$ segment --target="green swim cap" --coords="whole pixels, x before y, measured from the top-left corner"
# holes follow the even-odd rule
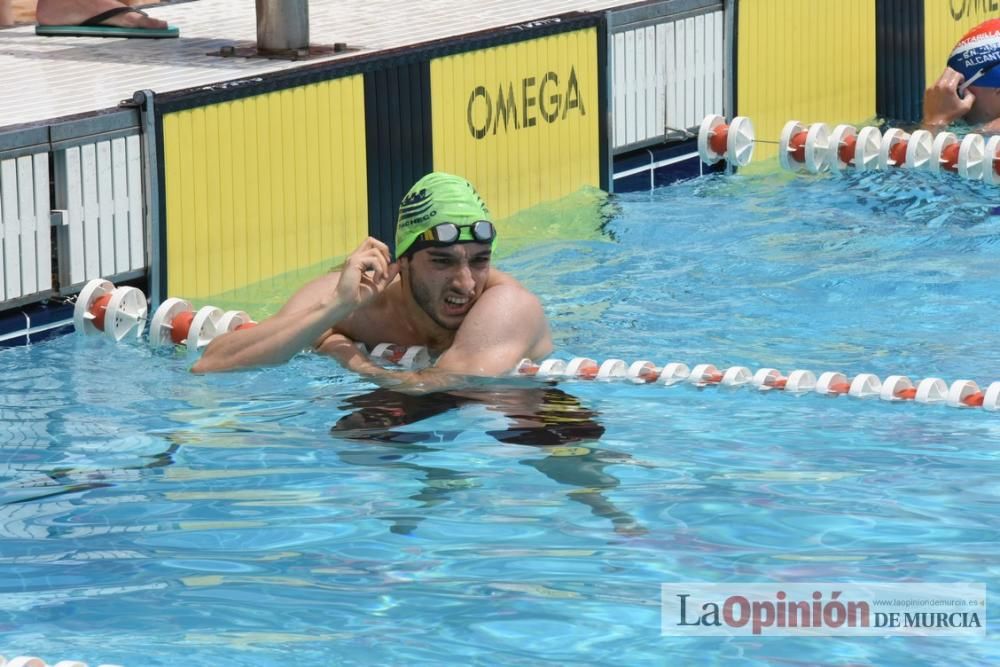
[[[413,185],[400,204],[397,223],[395,251],[397,258],[403,255],[423,233],[439,224],[449,222],[458,225],[468,225],[480,221],[493,221],[488,209],[471,183],[464,178],[441,172],[431,172]],[[474,240],[469,229],[462,229],[458,242]],[[495,247],[496,240],[495,236],[491,247]]]

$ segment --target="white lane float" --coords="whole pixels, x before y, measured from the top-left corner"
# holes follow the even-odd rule
[[[727,387],[738,387],[750,382],[752,378],[750,369],[740,366],[734,366],[722,371],[711,364],[699,364],[694,367],[685,379],[690,383],[700,387],[715,385]]]
[[[565,372],[566,377],[585,379],[592,379],[596,378],[599,368],[599,366],[595,360],[588,358],[578,357],[570,360],[567,364]]]
[[[862,373],[854,377],[849,385],[848,395],[857,398],[879,397],[881,390],[881,380],[875,375],[866,373]]]
[[[984,159],[984,173],[983,177],[986,182],[993,185],[1000,185],[1000,135],[993,135],[986,143]]]
[[[808,127],[795,119],[786,123],[782,130],[779,141],[779,163],[786,170],[816,174],[830,169],[832,143],[828,127],[822,123],[814,123]]]
[[[1000,410],[1000,381],[990,383],[984,395],[983,409],[990,411],[996,411]]]
[[[985,399],[985,395],[974,381],[968,380],[957,380],[950,385],[946,399],[947,406],[962,408],[981,407]]]
[[[781,375],[780,371],[772,368],[761,368],[756,371],[751,380],[751,385],[761,391],[769,391],[775,389],[783,389],[787,383],[787,378]]]
[[[877,127],[863,127],[858,131],[854,126],[843,124],[835,127],[830,136],[829,143],[829,156],[828,161],[832,171],[841,172],[851,169],[858,171],[864,171],[877,169],[879,165],[879,158],[882,142],[882,135]]]
[[[141,336],[144,328],[148,309],[146,298],[142,291],[136,288],[127,286],[117,287],[109,281],[102,279],[93,279],[87,283],[76,299],[74,307],[74,327],[76,331],[85,335],[105,335],[117,343],[130,336],[137,338]]]
[[[879,168],[886,169],[904,167],[915,169],[932,168],[933,149],[934,139],[932,134],[924,130],[917,130],[912,135],[898,128],[893,128],[886,131],[883,138],[879,156]]]
[[[564,361],[557,359],[549,359],[542,362],[538,369],[537,376],[543,378],[552,378],[564,376],[566,369],[566,364]]]
[[[218,328],[221,333],[226,333],[251,327],[257,324],[246,312],[239,310],[232,310],[224,312],[218,323]]]
[[[686,364],[679,362],[670,362],[663,367],[655,383],[670,386],[686,381],[692,372]]]
[[[374,347],[370,355],[374,359],[378,359],[385,363],[396,365],[409,370],[418,370],[431,366],[431,357],[427,348],[423,346],[408,346],[390,343],[381,343]]]
[[[224,325],[223,320],[225,315],[219,307],[207,305],[194,312],[192,304],[187,300],[176,298],[167,298],[156,310],[150,322],[149,343],[151,347],[184,346],[190,353],[197,353],[209,344],[216,336],[246,325],[249,321],[249,317],[229,316]],[[244,316],[243,311],[236,311]]]
[[[943,402],[947,399],[948,386],[943,379],[936,378],[924,378],[917,385],[914,400],[919,403],[938,403]]]
[[[815,374],[807,370],[796,370],[789,374],[783,390],[788,393],[805,393],[814,391],[817,380]]]
[[[746,166],[751,161],[755,142],[754,127],[747,117],[736,117],[727,125],[722,115],[707,115],[700,125],[698,136],[698,150],[700,158],[705,164],[713,165],[724,159],[730,165],[739,167]]]
[[[628,369],[626,362],[620,359],[609,359],[601,363],[598,369],[597,375],[595,379],[603,381],[608,381],[627,377]]]
[[[892,401],[914,400],[916,393],[916,389],[909,377],[901,375],[893,375],[887,377],[883,383],[879,395],[881,400]]]
[[[647,383],[654,382],[659,378],[660,370],[651,362],[647,360],[638,360],[629,365],[625,376],[635,383]]]
[[[988,165],[986,158],[986,143],[982,136],[977,134],[969,134],[960,140],[953,132],[941,132],[934,138],[932,151],[931,170],[939,173],[943,171],[958,174],[964,178],[971,180],[983,180]]]
[[[825,395],[833,396],[837,396],[845,394],[849,392],[850,386],[845,375],[839,372],[828,371],[821,374],[818,379],[814,387],[814,392]]]

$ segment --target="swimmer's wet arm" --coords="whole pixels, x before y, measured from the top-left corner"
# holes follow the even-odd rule
[[[334,358],[346,369],[364,376],[379,386],[397,390],[403,393],[430,393],[436,391],[442,391],[462,386],[467,383],[457,376],[447,377],[443,374],[435,373],[433,369],[426,369],[418,372],[387,369],[374,363],[368,355],[360,350],[351,339],[342,334],[332,333],[316,346],[316,351]],[[433,374],[433,381],[429,378]]]
[[[228,333],[214,339],[191,370],[197,373],[213,372],[284,363],[296,354],[317,344],[339,322],[380,293],[398,274],[398,266],[390,263],[387,245],[369,236],[345,261],[340,273],[322,276],[305,285],[288,301],[276,315],[249,329]]]
[[[335,324],[349,315],[354,310],[353,306],[332,299],[325,302],[319,302],[307,307],[279,313],[249,329],[234,331],[215,338],[205,350],[202,356],[191,368],[192,372],[199,373],[216,372],[250,367],[274,365],[286,362],[294,355],[309,347]]]
[[[552,352],[549,328],[541,304],[535,296],[519,285],[504,285],[492,289],[483,294],[458,331],[452,345],[438,358],[434,371],[492,377],[509,374],[522,359],[541,357]]]
[[[979,131],[985,134],[1000,134],[1000,117],[979,127]]]

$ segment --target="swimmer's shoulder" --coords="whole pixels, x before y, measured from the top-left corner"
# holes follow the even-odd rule
[[[510,275],[504,272],[494,268],[491,268],[489,277],[486,285],[486,289],[499,286],[514,286],[523,289],[525,289],[517,279]]]
[[[487,298],[484,304],[489,317],[498,312],[502,312],[507,316],[512,316],[523,325],[528,325],[524,330],[533,332],[533,339],[529,350],[526,355],[534,359],[539,359],[551,353],[552,349],[551,333],[541,300],[532,292],[511,276],[498,270],[493,269],[484,294]]]
[[[508,301],[515,300],[541,308],[541,303],[537,296],[512,276],[503,272],[492,269],[484,293],[489,292],[493,299],[502,299]]]

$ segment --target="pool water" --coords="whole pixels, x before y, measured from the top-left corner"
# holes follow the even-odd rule
[[[986,665],[1000,662],[995,605],[984,638],[680,638],[660,636],[659,585],[670,582],[986,582],[991,595],[1000,581],[998,446],[1000,414],[975,410],[733,390],[576,382],[415,398],[381,391],[316,356],[300,355],[285,367],[206,377],[191,376],[185,355],[70,336],[0,352],[0,654],[138,665],[515,664]],[[906,172],[843,177],[714,176],[596,204],[590,233],[510,245],[499,263],[540,295],[552,322],[558,354],[749,366],[974,379],[983,386],[1000,378],[1000,314],[994,298],[1000,255],[1000,219],[995,188]]]

